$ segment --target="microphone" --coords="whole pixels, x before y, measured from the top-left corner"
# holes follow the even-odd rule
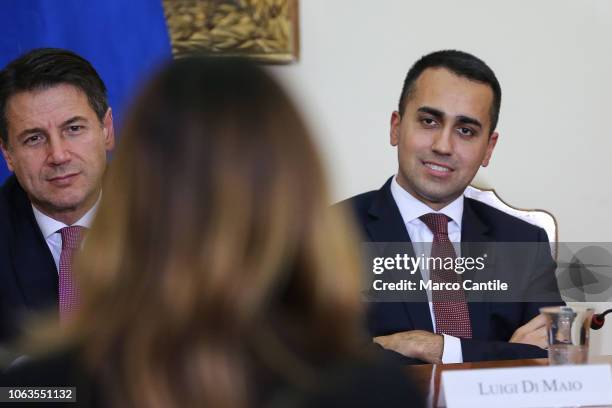
[[[612,312],[612,309],[608,309],[601,313],[593,315],[591,322],[591,329],[596,330],[598,330],[604,326],[605,322],[605,317],[608,313]]]

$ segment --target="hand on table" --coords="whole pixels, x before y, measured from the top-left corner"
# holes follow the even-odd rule
[[[509,341],[511,343],[520,343],[534,345],[546,350],[548,346],[547,336],[546,319],[544,315],[540,314],[516,330]]]
[[[373,341],[386,349],[394,351],[408,357],[414,358],[435,364],[441,363],[444,344],[444,336],[421,330],[413,330],[400,332],[385,336],[374,337]]]

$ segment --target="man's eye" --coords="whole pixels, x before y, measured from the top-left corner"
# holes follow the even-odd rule
[[[431,127],[436,125],[437,123],[435,119],[426,117],[421,119],[421,123],[427,127]]]
[[[476,133],[470,128],[466,127],[460,127],[459,129],[458,127],[458,131],[461,135],[468,136],[472,136]]]
[[[36,145],[42,142],[43,141],[43,137],[40,135],[34,135],[30,136],[24,140],[24,144],[31,146]]]
[[[77,133],[81,132],[84,128],[84,126],[80,125],[72,125],[68,127],[69,132],[72,133]]]

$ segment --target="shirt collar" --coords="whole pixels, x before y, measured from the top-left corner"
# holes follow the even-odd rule
[[[39,227],[46,241],[53,233],[57,233],[60,229],[69,226],[44,214],[33,205],[32,206],[34,216]],[[94,206],[89,210],[78,220],[73,225],[90,228],[100,202],[101,194],[100,195]]]
[[[403,220],[405,224],[409,223],[428,213],[440,213],[444,214],[457,224],[460,230],[461,228],[463,211],[464,207],[464,200],[462,195],[437,212],[417,199],[398,184],[395,176],[392,180],[391,185],[391,193],[398,207]]]

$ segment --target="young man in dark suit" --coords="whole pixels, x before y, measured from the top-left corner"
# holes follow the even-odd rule
[[[421,302],[373,302],[369,304],[369,329],[375,342],[384,348],[407,357],[432,363],[537,357],[544,357],[546,344],[545,320],[539,314],[539,307],[561,303],[554,275],[554,266],[546,233],[541,229],[477,201],[463,197],[463,193],[481,166],[488,166],[499,136],[496,130],[501,100],[501,88],[493,72],[483,61],[467,53],[449,50],[432,53],[421,58],[408,72],[400,98],[398,110],[391,114],[390,143],[397,147],[399,166],[397,175],[389,179],[381,189],[356,196],[346,201],[353,209],[367,241],[384,242],[431,243],[430,255],[457,257],[454,247],[471,242],[532,242],[529,250],[521,254],[522,262],[496,271],[515,281],[514,293],[536,287],[547,288],[548,296],[540,302],[536,297],[517,302],[467,302],[463,288],[453,293],[421,290]],[[419,269],[423,279],[438,282],[462,282],[463,278],[452,271],[450,275],[441,270]],[[449,303],[449,296],[457,296]]]
[[[89,62],[72,52],[66,50],[45,48],[31,51],[11,62],[0,73],[0,146],[8,167],[13,173],[0,188],[0,310],[0,342],[15,338],[26,316],[43,311],[58,312],[60,318],[67,317],[78,304],[78,291],[70,273],[70,266],[73,253],[78,247],[82,235],[91,222],[101,195],[101,182],[106,167],[107,153],[114,145],[112,112],[108,105],[105,85]]]

